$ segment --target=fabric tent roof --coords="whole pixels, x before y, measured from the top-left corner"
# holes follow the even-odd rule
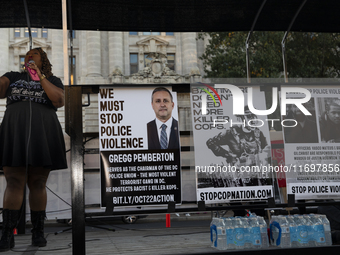
[[[184,32],[215,31],[249,31],[263,0],[131,0],[67,0],[71,2],[72,24],[72,29],[77,30],[131,31],[161,31]],[[307,0],[290,31],[329,32],[340,32],[340,20],[339,16],[340,0]],[[303,0],[267,0],[254,29],[258,31],[286,31],[290,23]],[[62,28],[62,5],[61,0],[26,0],[30,17],[31,27]],[[2,14],[0,18],[0,27],[27,27],[23,0],[2,1]]]

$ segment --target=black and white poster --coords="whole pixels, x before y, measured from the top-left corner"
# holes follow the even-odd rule
[[[319,199],[336,198],[340,197],[340,97],[340,90],[338,86],[331,86],[326,84],[318,86],[308,86],[300,87],[309,91],[311,96],[309,100],[301,105],[308,111],[308,114],[303,113],[301,109],[294,104],[290,104],[286,106],[286,116],[283,116],[284,119],[294,119],[291,123],[293,127],[283,127],[284,134],[287,190],[287,194],[295,194],[296,199]],[[286,97],[292,99],[297,99],[306,97],[303,93],[291,93],[287,92]],[[288,92],[291,87],[287,87]],[[288,120],[287,125],[290,125]]]
[[[101,169],[101,201],[102,207],[106,207],[107,201],[112,202],[114,206],[127,206],[165,204],[172,202],[181,203],[181,183],[180,150],[177,103],[176,93],[171,91],[171,88],[157,87],[139,88],[135,87],[125,88],[106,88],[100,88],[98,104],[99,108],[100,157]]]
[[[210,85],[206,84],[191,84],[191,95],[193,130],[195,154],[195,170],[197,178],[197,201],[203,200],[207,203],[219,203],[233,201],[265,199],[273,196],[272,181],[270,170],[271,164],[271,152],[269,130],[267,116],[256,114],[253,108],[266,110],[265,97],[258,87],[232,87],[233,91],[221,84]],[[247,96],[250,91],[255,100],[249,101]],[[236,108],[241,113],[235,114]]]

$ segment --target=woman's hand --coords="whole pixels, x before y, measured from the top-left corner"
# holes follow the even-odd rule
[[[36,71],[40,79],[40,83],[48,97],[51,101],[53,105],[57,108],[64,106],[64,90],[54,85],[45,78],[45,76],[43,76],[38,66],[33,62],[28,62],[28,67]]]
[[[39,76],[41,80],[42,75],[40,70],[37,65],[36,65],[34,61],[32,62],[28,62],[28,67],[31,68],[31,69],[36,71],[38,76]]]

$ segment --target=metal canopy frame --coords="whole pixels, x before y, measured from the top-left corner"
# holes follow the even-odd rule
[[[286,55],[286,51],[285,42],[288,34],[291,30],[292,26],[293,26],[296,19],[305,5],[307,1],[308,0],[303,0],[301,4],[297,10],[288,27],[283,37],[281,44],[282,48],[283,66],[283,67],[285,82],[288,83],[288,75],[287,68]],[[248,34],[245,45],[246,45],[246,59],[247,79],[247,83],[251,83],[250,65],[249,60],[249,41],[252,34],[255,26],[263,8],[267,1],[268,0],[263,0],[263,1],[257,13],[253,23],[251,29]]]
[[[262,10],[267,1],[268,0],[263,0],[263,1],[257,13],[251,28],[248,34],[245,45],[246,45],[246,59],[247,77],[247,82],[250,83],[251,81],[250,67],[249,58],[249,41],[252,34],[254,30],[254,28]]]
[[[195,32],[242,31],[249,31],[251,27],[263,0],[172,0],[146,0],[142,1],[136,0],[67,0],[67,5],[72,7],[73,30],[82,30],[123,31],[147,31],[178,32]],[[340,8],[340,2],[336,0],[308,0],[291,30],[292,31],[317,32],[340,32],[340,20],[337,13]],[[292,19],[302,0],[271,0],[266,3],[256,24],[255,31],[286,31]],[[30,14],[32,27],[40,27],[58,29],[62,29],[62,0],[27,0],[28,7]],[[6,10],[0,17],[0,27],[26,27],[26,22],[22,0],[12,0],[2,2],[2,9]]]
[[[307,1],[308,0],[304,0],[301,4],[298,10],[296,11],[295,15],[292,20],[287,30],[284,35],[281,43],[282,47],[283,66],[284,70],[284,74],[285,82],[288,83],[288,74],[287,70],[286,53],[285,41],[287,37],[287,36],[291,29],[297,17],[301,11]]]

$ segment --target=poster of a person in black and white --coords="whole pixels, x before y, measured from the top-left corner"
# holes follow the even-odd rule
[[[285,143],[318,143],[318,136],[316,119],[314,98],[311,98],[309,102],[302,105],[313,115],[307,116],[295,105],[287,105],[287,115],[285,118],[287,121],[285,122],[288,127],[284,128]],[[290,119],[297,121],[295,122],[287,120]]]
[[[286,172],[287,194],[294,194],[296,199],[331,199],[339,196],[339,190],[331,188],[339,186],[340,182],[339,162],[340,148],[340,133],[339,129],[340,121],[340,90],[338,86],[323,84],[319,86],[303,86],[302,88],[306,89],[310,92],[311,97],[307,102],[302,104],[311,115],[305,114],[301,116],[296,115],[295,120],[299,123],[305,119],[304,126],[304,130],[294,135],[294,129],[297,127],[287,127],[283,129],[285,141],[285,162],[292,170]],[[287,98],[302,98],[300,94],[287,93]],[[309,187],[326,187],[323,192],[318,192]],[[294,115],[288,116],[288,110],[286,119],[294,119]],[[299,191],[293,189],[299,187]],[[288,121],[284,123],[289,125]],[[306,188],[306,192],[302,191]]]
[[[268,171],[263,170],[271,164],[270,133],[266,115],[256,114],[254,109],[266,109],[264,92],[260,91],[260,87],[252,86],[252,97],[257,99],[251,103],[246,100],[241,100],[237,101],[242,110],[238,114],[234,109],[235,97],[229,89],[217,89],[215,93],[219,95],[221,101],[209,102],[209,98],[213,98],[207,92],[212,89],[207,87],[206,91],[199,88],[203,85],[199,84],[198,86],[192,84],[191,91],[192,114],[195,161],[195,169],[197,184],[197,201],[203,201],[207,204],[222,203],[234,201],[261,200],[273,196],[272,183],[272,174]],[[243,91],[244,99],[248,99],[248,87],[238,87]],[[204,96],[206,99],[206,112],[204,113],[202,108]]]
[[[319,98],[318,100],[320,112],[321,112],[320,121],[320,128],[321,142],[326,143],[340,143],[340,99],[338,98]]]
[[[225,158],[227,164],[230,164],[238,169],[242,166],[249,166],[249,167],[268,163],[270,147],[269,146],[266,138],[261,130],[255,125],[258,125],[256,115],[250,112],[248,106],[245,106],[245,114],[236,116],[239,122],[245,121],[246,125],[234,125],[226,130],[211,138],[206,141],[207,146],[216,156]],[[214,183],[214,186],[226,187],[241,186],[257,186],[266,185],[267,178],[262,178],[255,173],[242,173],[238,171],[233,174],[233,177],[224,179],[220,178],[212,179]],[[249,127],[248,123],[253,125]]]

